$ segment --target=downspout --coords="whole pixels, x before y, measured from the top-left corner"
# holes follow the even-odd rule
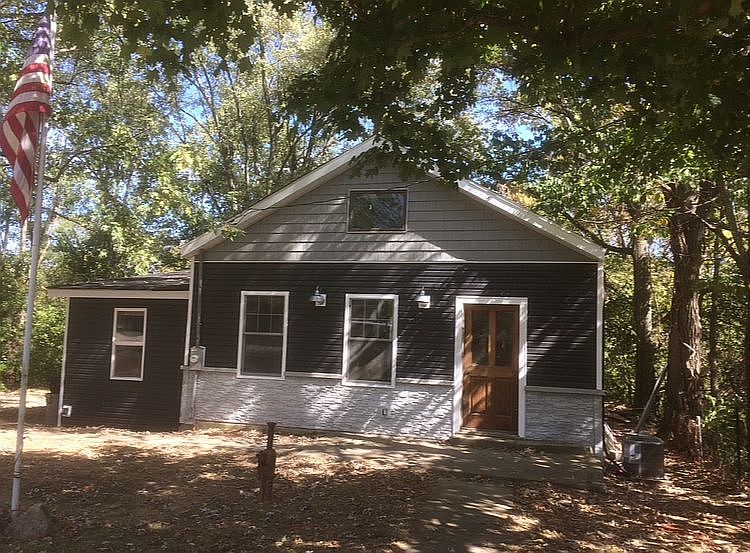
[[[196,270],[193,274],[196,274],[195,302],[196,316],[194,346],[200,346],[201,342],[202,314],[203,269],[203,256],[202,251],[199,251],[195,258]],[[193,379],[192,402],[191,408],[193,423],[195,425],[196,399],[198,388],[198,379],[201,372],[196,372]],[[201,367],[205,363],[205,359],[202,359]]]
[[[56,427],[61,427],[61,420],[64,401],[65,380],[66,374],[66,365],[70,311],[70,297],[66,297],[66,311],[63,346],[59,393],[58,402],[56,422]]]
[[[202,282],[202,271],[201,254],[199,253],[191,259],[185,340],[185,349],[182,370],[182,379],[179,423],[181,428],[185,425],[194,426],[195,418],[195,398],[197,391],[197,380],[200,372],[196,368],[196,363],[192,358],[193,350],[200,342]]]
[[[190,267],[188,291],[188,296],[185,331],[184,350],[183,366],[189,365],[190,350],[192,343],[193,317],[194,294],[195,272],[195,259],[191,258],[190,263]]]
[[[596,322],[596,388],[602,392],[601,408],[600,433],[598,437],[598,442],[594,448],[599,450],[596,453],[601,457],[605,455],[606,444],[605,427],[605,402],[604,379],[604,307],[606,296],[605,285],[604,260],[602,259],[597,265],[597,293]]]
[[[195,322],[195,329],[193,345],[198,346],[201,342],[202,312],[202,300],[203,278],[203,257],[202,252],[199,252],[195,259],[197,276],[196,277],[196,284],[195,311],[196,315]]]

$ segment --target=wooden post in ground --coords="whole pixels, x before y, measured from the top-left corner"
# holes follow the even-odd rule
[[[260,485],[261,501],[269,501],[273,498],[272,489],[273,481],[275,477],[276,453],[273,447],[274,433],[276,422],[268,422],[267,444],[266,449],[257,454],[257,459],[258,463],[257,468]]]

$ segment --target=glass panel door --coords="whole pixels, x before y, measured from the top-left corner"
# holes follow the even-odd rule
[[[517,305],[482,305],[465,305],[464,351],[462,412],[464,426],[492,430],[517,431],[518,393],[519,309]]]

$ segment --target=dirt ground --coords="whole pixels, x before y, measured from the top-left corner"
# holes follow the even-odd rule
[[[605,476],[605,491],[583,491],[544,484],[494,481],[476,477],[456,478],[437,471],[367,460],[353,461],[323,453],[305,454],[305,448],[320,444],[321,436],[280,436],[276,442],[280,455],[273,504],[259,503],[254,454],[264,447],[265,436],[250,430],[208,430],[173,433],[132,432],[102,428],[49,429],[43,428],[43,397],[37,392],[30,394],[29,422],[24,455],[23,506],[43,501],[56,517],[58,528],[52,537],[22,544],[0,534],[0,552],[32,552],[237,552],[439,552],[488,553],[502,551],[750,551],[750,500],[746,492],[719,471],[669,455],[667,461],[668,480],[657,484]],[[0,509],[9,503],[15,435],[16,395],[0,393]]]

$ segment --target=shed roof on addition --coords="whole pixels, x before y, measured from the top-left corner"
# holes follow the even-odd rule
[[[561,226],[538,215],[498,193],[466,179],[457,183],[457,191],[482,205],[543,235],[550,238],[593,261],[601,261],[604,257],[604,249],[579,235],[569,231]],[[226,223],[243,231],[279,209],[286,206],[351,168],[352,161],[377,145],[372,137],[299,178],[282,188],[257,202],[241,213]],[[184,245],[181,252],[184,257],[193,257],[229,239],[219,230],[211,230]],[[440,178],[439,172],[433,171],[428,174],[436,179]]]
[[[159,273],[147,275],[81,283],[67,284],[48,289],[48,294],[52,297],[79,297],[144,298],[187,299],[190,281],[190,272],[185,270],[166,273]]]

